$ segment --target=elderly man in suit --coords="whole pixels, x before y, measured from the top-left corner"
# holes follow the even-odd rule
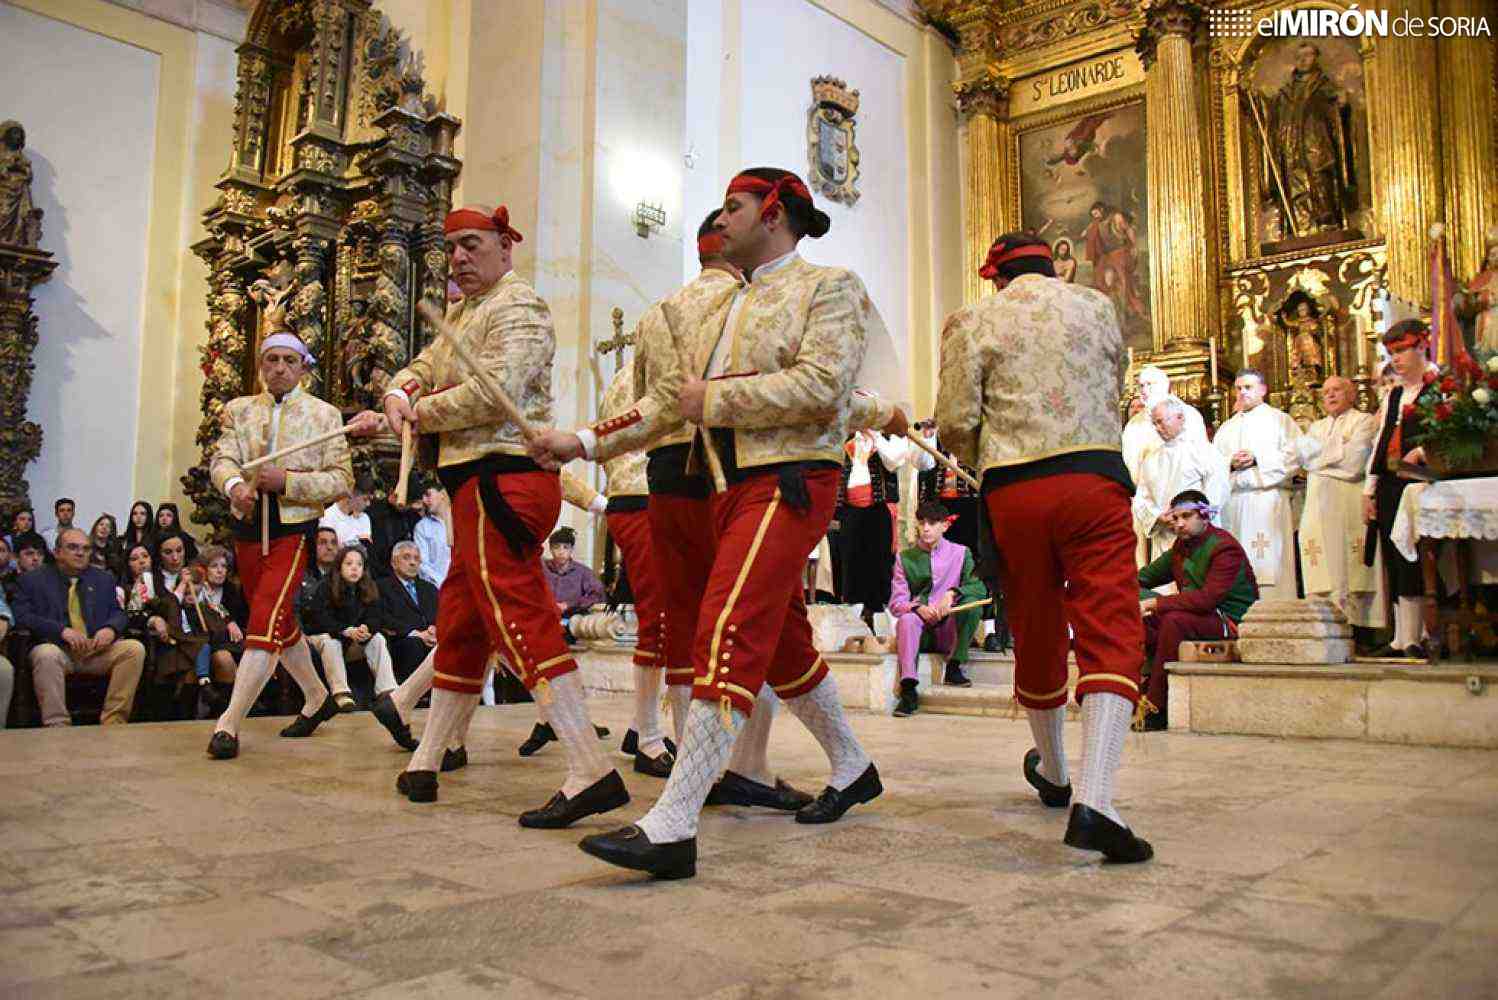
[[[145,648],[138,640],[121,638],[127,626],[126,614],[116,598],[114,579],[105,571],[90,567],[91,546],[88,536],[77,528],[63,528],[58,534],[54,565],[28,572],[20,581],[15,610],[17,627],[28,629],[40,640],[29,655],[44,726],[66,726],[71,722],[65,699],[65,677],[69,672],[108,676],[109,682],[100,724],[122,724],[128,722],[144,662]]]
[[[403,682],[422,662],[437,643],[438,588],[421,576],[421,551],[415,542],[407,540],[396,543],[391,554],[392,575],[378,580],[383,621],[395,674]]]

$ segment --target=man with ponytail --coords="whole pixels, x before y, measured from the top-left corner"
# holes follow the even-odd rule
[[[1136,580],[1130,500],[1134,487],[1123,461],[1118,413],[1126,356],[1113,303],[1100,292],[1056,279],[1049,245],[1028,234],[1010,233],[996,239],[978,273],[995,284],[996,293],[949,316],[942,337],[937,417],[939,437],[959,461],[982,471],[982,489],[1004,576],[1023,580],[1023,586],[1004,586],[1016,650],[1015,697],[1026,710],[1037,746],[1025,755],[1023,773],[1047,807],[1066,806],[1072,798],[1062,734],[1068,691],[1068,652],[1075,650],[1080,676],[1075,692],[1083,713],[1083,768],[1064,843],[1101,852],[1112,862],[1140,862],[1152,857],[1152,847],[1128,828],[1112,806],[1112,786],[1139,693],[1144,637]]]

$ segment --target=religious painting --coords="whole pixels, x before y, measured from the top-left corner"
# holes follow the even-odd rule
[[[1247,143],[1245,161],[1253,238],[1262,256],[1358,240],[1372,231],[1372,195],[1364,66],[1355,38],[1288,38],[1270,41],[1254,52],[1245,74],[1241,110]]]
[[[855,119],[860,99],[858,90],[848,90],[844,80],[823,76],[812,79],[813,103],[808,113],[808,136],[809,178],[811,189],[833,200],[850,206],[857,201],[860,194],[856,187],[859,171],[859,152],[856,145]]]
[[[1155,348],[1150,308],[1145,113],[1144,102],[1135,100],[1020,129],[1018,137],[1019,193],[1022,227],[1051,243],[1058,277],[1102,290],[1115,304],[1126,346],[1144,352]]]

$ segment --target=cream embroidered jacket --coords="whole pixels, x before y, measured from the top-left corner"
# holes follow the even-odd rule
[[[617,454],[603,463],[606,480],[606,493],[608,497],[645,496],[649,493],[646,476],[647,456],[642,449]],[[605,419],[630,410],[635,403],[636,375],[632,368],[623,368],[616,375],[606,391],[600,405],[600,416]]]
[[[220,422],[220,433],[210,460],[210,474],[216,489],[223,493],[234,479],[252,480],[253,472],[246,474],[242,465],[273,450],[282,449],[341,427],[344,421],[338,408],[296,387],[282,398],[274,448],[270,448],[276,402],[269,392],[235,398],[225,405]],[[324,443],[297,450],[276,463],[287,472],[285,489],[279,502],[281,523],[290,524],[319,519],[327,505],[352,491],[353,479],[349,446],[346,436],[338,436]]]
[[[1113,303],[1101,292],[1038,275],[1018,275],[1006,288],[950,315],[942,333],[939,390],[936,411],[939,438],[958,461],[979,471],[1023,464],[1077,451],[1121,451],[1119,401],[1126,360]]]
[[[492,373],[530,423],[544,428],[552,421],[552,371],[556,340],[548,307],[530,286],[512,270],[486,291],[472,296],[449,308],[447,318],[471,355]],[[439,466],[445,467],[471,461],[493,454],[525,456],[526,448],[518,426],[504,418],[476,374],[466,369],[445,338],[438,338],[393,378],[391,382],[413,400],[421,432],[439,434]]]

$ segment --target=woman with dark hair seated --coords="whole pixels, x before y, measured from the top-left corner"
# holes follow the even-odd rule
[[[330,574],[320,582],[303,612],[303,630],[313,648],[318,650],[329,690],[342,712],[352,711],[356,703],[350,689],[346,665],[349,660],[365,659],[374,683],[374,697],[397,688],[385,637],[381,631],[384,621],[378,586],[367,571],[364,548],[356,544],[339,549]]]
[[[15,512],[7,539],[13,554],[19,554],[23,543],[35,543],[39,548],[44,558],[50,560],[51,554],[44,537],[36,530],[34,514],[31,508],[24,508]]]
[[[158,535],[155,522],[155,514],[150,503],[138,499],[132,504],[125,529],[122,534],[123,544],[127,550],[137,545],[145,545],[154,553]]]
[[[183,717],[185,713],[178,710],[175,704],[180,678],[186,668],[177,648],[185,637],[182,621],[182,610],[175,594],[160,583],[152,550],[144,544],[129,546],[125,559],[125,573],[121,580],[122,603],[127,617],[126,637],[137,639],[145,645],[147,653],[141,688],[147,702],[140,717],[149,720],[168,720]]]
[[[89,532],[89,539],[92,546],[90,557],[92,566],[110,573],[117,582],[124,580],[125,574],[123,546],[119,537],[116,520],[111,514],[105,513],[98,517]]]
[[[211,544],[202,550],[180,587],[179,596],[183,604],[190,637],[200,643],[194,653],[193,670],[200,693],[200,717],[212,717],[222,711],[229,688],[233,685],[239,659],[243,652],[244,629],[249,617],[249,606],[239,587],[229,579],[229,550]],[[214,691],[214,684],[224,685],[225,691]]]
[[[159,503],[156,514],[156,532],[158,539],[164,539],[175,534],[183,538],[186,551],[186,558],[189,564],[198,558],[199,547],[192,535],[187,532],[181,521],[177,504],[166,501]]]

